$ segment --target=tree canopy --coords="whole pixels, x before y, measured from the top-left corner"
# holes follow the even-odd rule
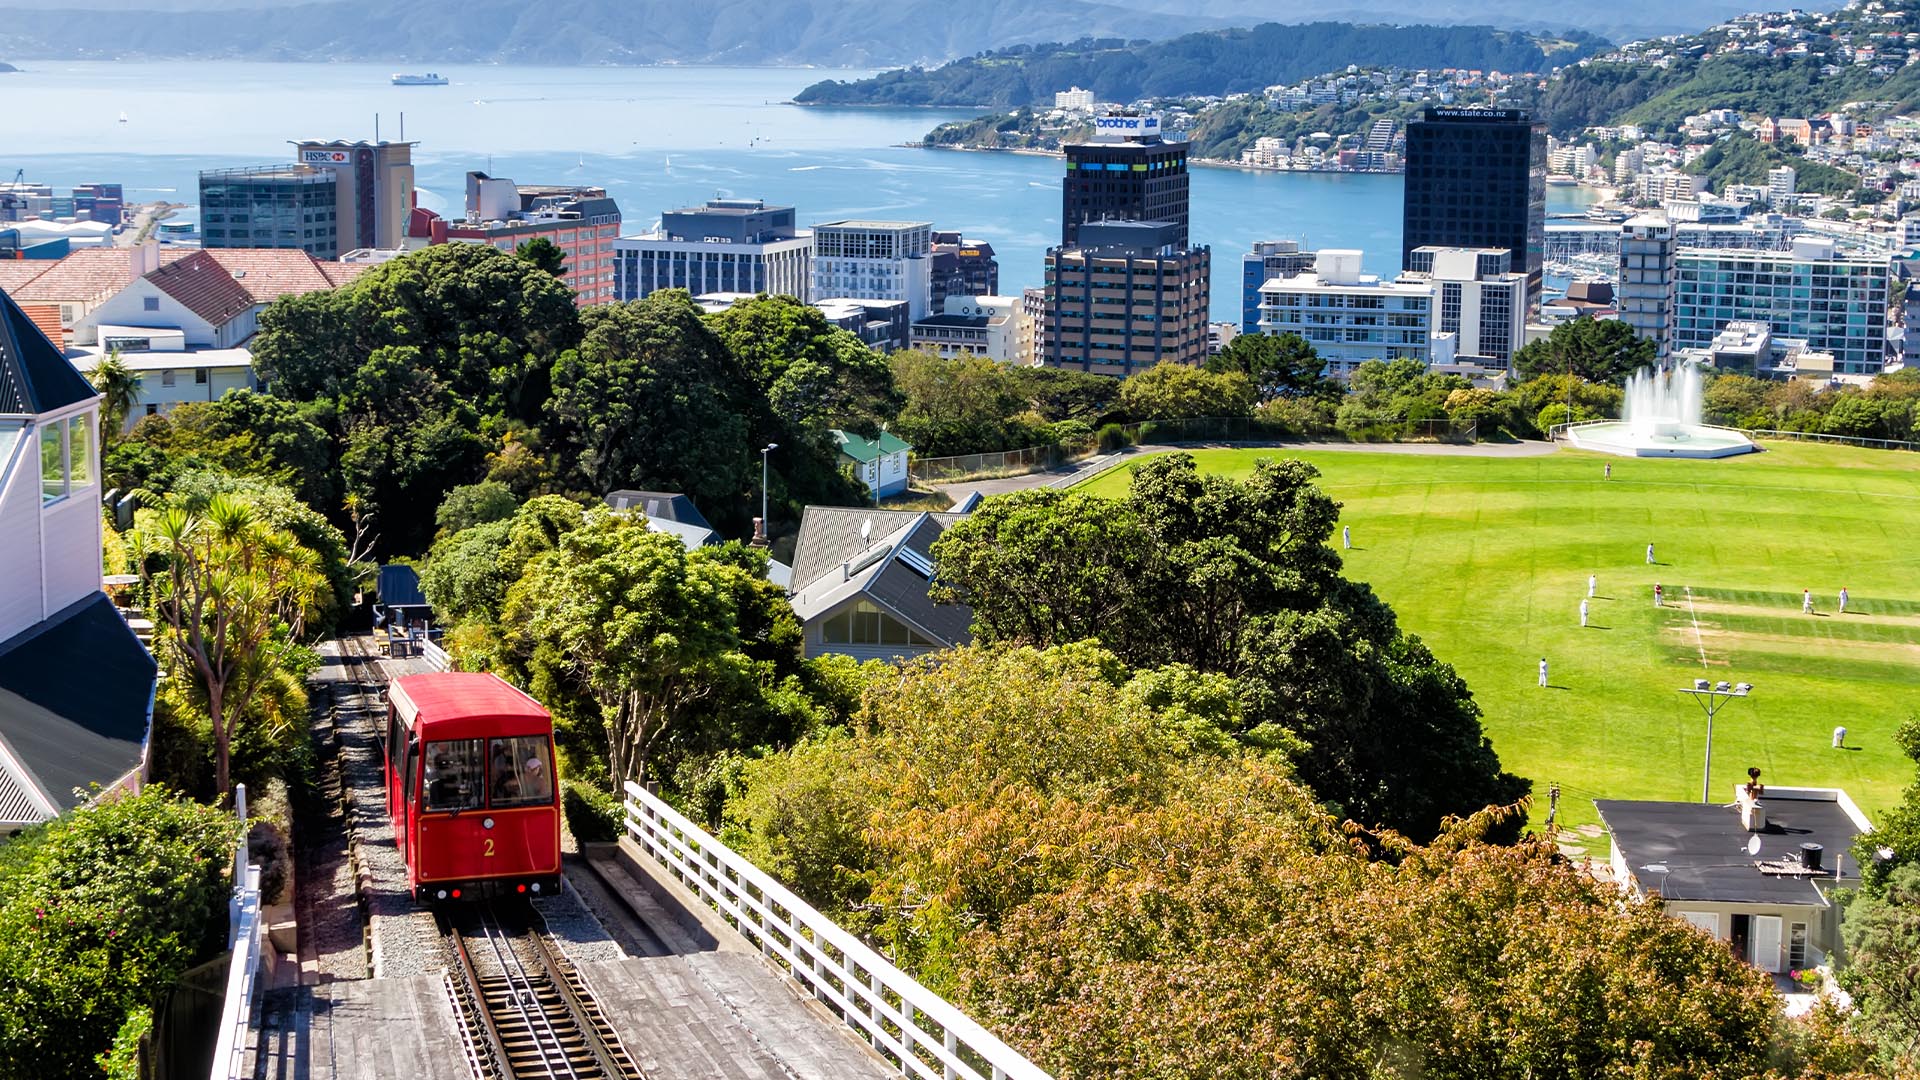
[[[1579,318],[1565,321],[1554,328],[1545,341],[1530,342],[1515,353],[1513,363],[1516,374],[1526,378],[1555,374],[1569,374],[1588,381],[1619,386],[1637,369],[1652,364],[1656,353],[1654,341],[1637,336],[1630,325],[1622,321]]]

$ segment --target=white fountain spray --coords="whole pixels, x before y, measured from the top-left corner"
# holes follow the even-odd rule
[[[1624,419],[1633,435],[1641,439],[1685,437],[1688,428],[1701,425],[1703,410],[1703,379],[1698,365],[1681,361],[1669,373],[1653,367],[1641,368],[1630,377],[1625,388]]]

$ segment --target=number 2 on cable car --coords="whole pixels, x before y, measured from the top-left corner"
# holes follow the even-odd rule
[[[492,857],[495,855],[493,839],[488,838],[484,840],[484,857]]]

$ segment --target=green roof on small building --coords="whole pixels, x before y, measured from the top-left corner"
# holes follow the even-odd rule
[[[863,464],[903,451],[911,452],[912,446],[884,429],[876,439],[870,439],[857,434],[837,429],[830,430],[837,443],[840,452]]]

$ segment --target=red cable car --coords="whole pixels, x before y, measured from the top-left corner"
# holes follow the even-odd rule
[[[448,672],[403,676],[391,682],[385,743],[388,808],[408,876],[408,887],[416,900],[476,899],[495,894],[551,894],[559,891],[560,829],[551,717],[535,700],[492,674]]]

